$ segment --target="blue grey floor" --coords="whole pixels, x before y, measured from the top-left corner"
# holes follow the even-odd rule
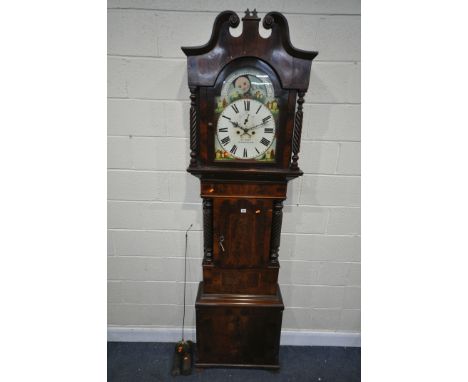
[[[170,374],[175,343],[146,343],[108,342],[108,382],[181,381],[233,381],[252,382],[275,381],[286,381],[351,382],[360,381],[360,348],[326,347],[311,347],[281,346],[280,351],[280,359],[281,369],[277,372],[263,370],[241,369],[208,369],[198,370],[194,369],[192,375],[172,377]]]

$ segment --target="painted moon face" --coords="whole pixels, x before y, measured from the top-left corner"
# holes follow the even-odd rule
[[[220,96],[227,99],[231,96],[236,94],[241,95],[250,92],[252,96],[262,96],[268,98],[275,98],[274,89],[271,80],[267,74],[255,68],[251,68],[247,67],[247,68],[237,70],[228,75],[225,80],[222,87]]]
[[[249,79],[245,76],[240,76],[242,77],[238,77],[234,82],[234,85],[236,89],[239,93],[244,94],[250,90],[251,84]]]

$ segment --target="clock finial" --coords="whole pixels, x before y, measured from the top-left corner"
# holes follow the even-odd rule
[[[251,11],[247,8],[246,12],[245,10],[245,15],[243,19],[244,20],[261,20],[258,17],[256,9],[255,9],[252,11]]]

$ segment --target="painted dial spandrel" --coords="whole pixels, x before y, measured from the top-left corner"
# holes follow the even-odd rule
[[[226,160],[252,160],[266,162],[275,162],[276,141],[279,109],[277,100],[274,93],[274,88],[268,75],[254,68],[245,68],[233,72],[227,76],[223,84],[220,94],[216,99],[215,116],[217,120],[215,139],[215,160],[219,161]]]

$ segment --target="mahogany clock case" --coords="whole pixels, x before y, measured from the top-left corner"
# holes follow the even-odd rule
[[[246,367],[279,368],[279,351],[282,317],[284,306],[278,282],[279,264],[278,258],[282,220],[283,202],[286,198],[288,180],[303,175],[298,165],[302,121],[302,106],[308,86],[312,60],[318,53],[295,49],[290,42],[288,25],[284,16],[277,12],[270,12],[263,18],[263,26],[272,31],[268,39],[259,35],[259,18],[256,12],[247,10],[243,20],[243,33],[238,37],[233,37],[228,29],[238,27],[240,20],[236,13],[228,10],[217,15],[209,42],[202,46],[181,48],[187,56],[189,89],[191,94],[190,121],[190,164],[187,171],[200,179],[203,204],[203,239],[204,245],[203,280],[200,284],[195,305],[197,346],[195,364],[199,367],[229,366]],[[265,74],[271,82],[278,108],[275,127],[275,155],[264,162],[254,158],[241,159],[234,155],[228,160],[216,160],[217,106],[216,98],[220,93],[226,78],[245,68],[252,68]],[[229,106],[223,101],[221,109]]]

